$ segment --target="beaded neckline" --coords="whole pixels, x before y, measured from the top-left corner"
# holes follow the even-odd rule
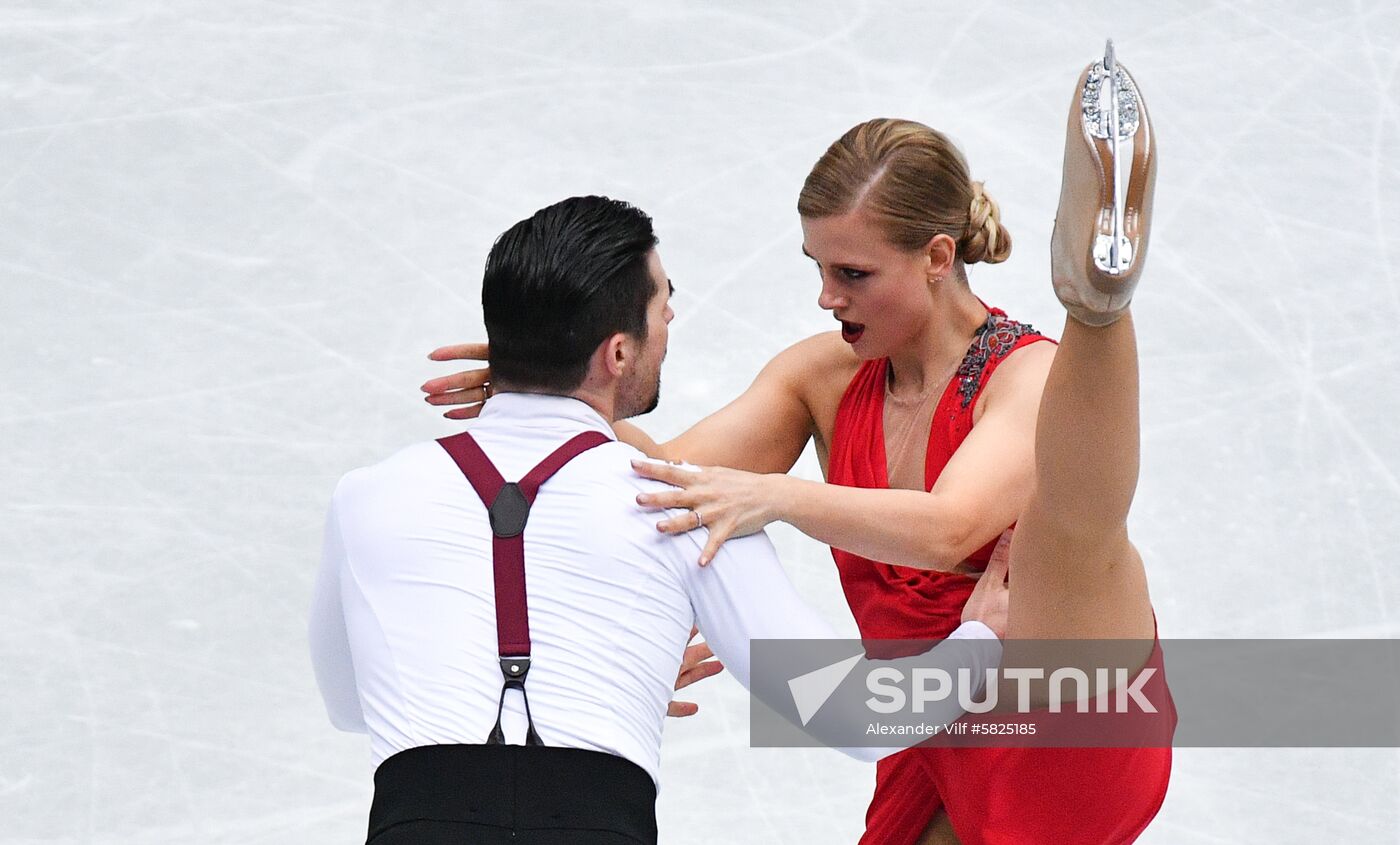
[[[955,376],[959,379],[958,391],[961,398],[961,407],[966,408],[975,398],[981,383],[983,373],[988,363],[1009,353],[1022,336],[1037,333],[1031,325],[1015,321],[1001,313],[989,312],[987,319],[977,332]]]

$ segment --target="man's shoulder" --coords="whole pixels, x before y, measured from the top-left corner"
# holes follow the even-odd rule
[[[364,508],[377,509],[392,501],[401,501],[424,489],[424,483],[443,471],[440,462],[446,460],[448,468],[452,466],[451,460],[436,441],[430,440],[411,444],[374,463],[358,467],[347,472],[339,478],[332,494],[332,507],[344,516],[349,511]]]
[[[356,486],[391,480],[396,480],[404,476],[424,471],[442,459],[451,460],[436,440],[426,440],[405,446],[379,461],[353,469],[343,475],[340,481],[341,486]]]
[[[341,477],[336,489],[337,499],[349,495],[365,495],[378,491],[404,493],[407,485],[417,485],[436,480],[457,480],[461,474],[449,454],[436,439],[409,444],[378,462],[353,469]],[[667,485],[638,476],[632,469],[632,460],[645,460],[646,456],[631,445],[618,441],[610,441],[587,451],[572,460],[564,470],[571,483],[635,488],[638,492],[665,489]]]

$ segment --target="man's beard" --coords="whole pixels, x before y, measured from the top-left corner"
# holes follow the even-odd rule
[[[660,376],[659,371],[648,385],[638,385],[634,388],[630,386],[624,394],[627,400],[626,407],[619,408],[618,419],[625,419],[650,413],[658,407],[660,390]]]
[[[658,374],[653,386],[652,393],[650,401],[646,405],[645,410],[641,411],[638,415],[643,415],[648,414],[656,409],[659,403],[660,387],[660,378]]]

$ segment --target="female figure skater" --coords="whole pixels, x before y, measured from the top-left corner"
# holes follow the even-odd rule
[[[725,539],[782,519],[832,547],[847,600],[866,639],[923,639],[947,636],[1001,533],[1020,518],[1010,552],[1014,579],[1007,639],[1115,639],[1140,641],[1137,664],[1161,666],[1143,563],[1127,539],[1126,518],[1138,477],[1137,354],[1128,303],[1145,259],[1155,168],[1155,145],[1148,116],[1131,76],[1115,62],[1111,47],[1081,75],[1069,115],[1062,193],[1052,245],[1052,278],[1069,315],[1059,349],[1029,327],[982,303],[967,286],[966,264],[1004,261],[1011,247],[995,203],[969,175],[961,154],[939,132],[909,121],[873,120],[851,129],[817,161],[798,198],[806,251],[823,278],[819,304],[841,322],[841,331],[808,338],[775,357],[741,397],[670,442],[657,445],[634,427],[618,426],[618,434],[655,457],[707,465],[701,473],[638,463],[638,472],[681,488],[640,501],[643,506],[690,508],[691,514],[659,524],[665,532],[710,527],[703,563]],[[863,843],[1119,843],[1135,839],[1161,806],[1170,770],[1170,748],[915,748],[881,762]],[[434,405],[480,402],[487,373],[478,370],[425,383]],[[808,482],[784,475],[814,437],[827,483]],[[482,357],[479,347],[438,349],[435,358]],[[1154,700],[1169,703],[1158,671]]]

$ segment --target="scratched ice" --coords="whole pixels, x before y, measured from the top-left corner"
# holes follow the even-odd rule
[[[1045,279],[1065,117],[1076,74],[1112,34],[1152,108],[1161,150],[1156,230],[1138,310],[1143,368],[1144,464],[1134,521],[1164,636],[1395,636],[1400,633],[1400,400],[1396,261],[1400,251],[1400,6],[1363,0],[1326,11],[1288,2],[1131,5],[800,3],[541,4],[237,0],[217,4],[18,1],[0,11],[0,315],[0,798],[6,842],[345,843],[362,836],[371,780],[362,738],[332,731],[316,697],[303,642],[304,615],[327,495],[339,474],[451,427],[422,405],[415,386],[446,369],[423,360],[432,346],[481,336],[476,284],[492,236],[537,207],[569,194],[599,192],[630,199],[655,215],[678,298],[662,408],[644,425],[668,435],[737,394],[772,353],[833,323],[816,305],[816,276],[801,254],[794,199],[808,166],[848,125],[879,114],[919,119],[950,132],[1001,205],[1017,246],[1009,264],[973,268],[972,285],[984,298],[1058,335],[1061,316]],[[731,679],[697,689],[702,715],[668,725],[659,813],[665,842],[850,843],[859,835],[873,770],[829,752],[747,749],[747,698]],[[1172,789],[1146,843],[1400,842],[1400,758],[1394,750],[1179,751]],[[795,581],[832,619],[853,630],[825,549],[782,528],[774,532]]]

